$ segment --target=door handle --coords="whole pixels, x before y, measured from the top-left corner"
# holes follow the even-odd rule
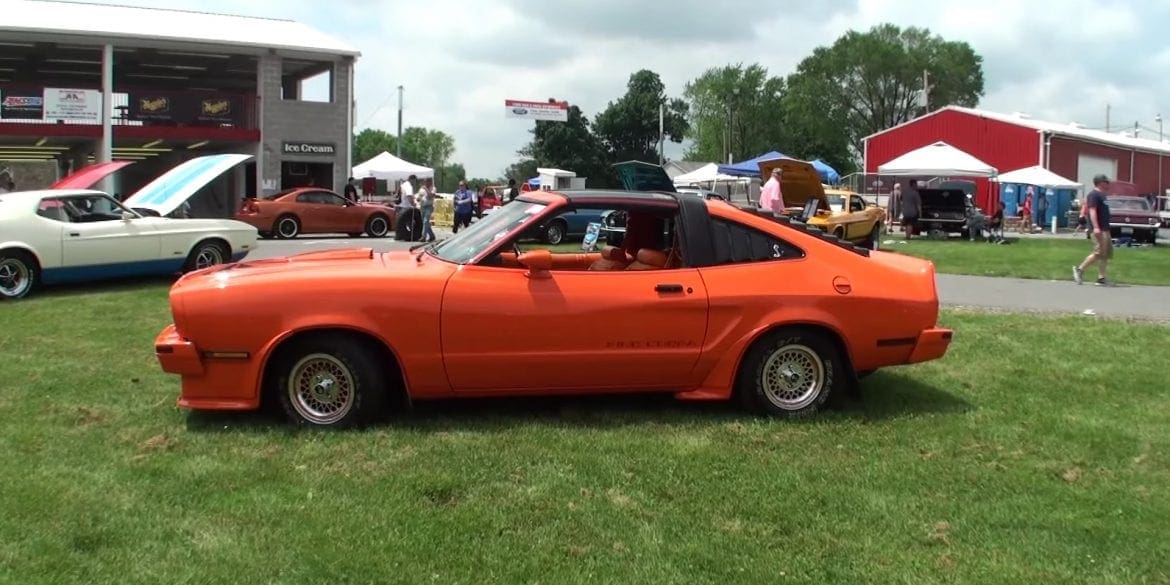
[[[655,292],[666,293],[681,293],[684,289],[683,285],[679,284],[658,284],[655,288]]]
[[[72,237],[78,237],[80,236],[80,232],[69,232],[69,235]]]

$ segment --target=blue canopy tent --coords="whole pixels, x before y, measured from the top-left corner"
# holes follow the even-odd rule
[[[840,181],[840,175],[835,169],[820,159],[817,159],[810,162],[820,175],[822,182],[832,185],[837,185]]]
[[[782,158],[792,158],[775,151],[773,151],[754,158],[729,165],[719,165],[718,172],[726,175],[758,177],[760,173],[759,163]]]
[[[538,176],[532,178],[527,181],[528,185],[535,188],[539,188],[541,185],[541,178]]]

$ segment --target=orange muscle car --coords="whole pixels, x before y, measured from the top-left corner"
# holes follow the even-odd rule
[[[395,211],[392,207],[376,204],[350,201],[331,191],[318,188],[295,188],[279,192],[262,199],[246,198],[234,218],[256,227],[262,237],[294,238],[300,234],[344,233],[357,238],[363,233],[376,238],[388,237],[394,226]]]
[[[953,334],[937,324],[939,309],[934,266],[925,260],[853,246],[803,224],[766,218],[723,202],[681,193],[588,191],[530,192],[499,208],[451,238],[405,250],[377,254],[368,248],[325,251],[239,263],[194,272],[178,280],[169,293],[174,321],[157,336],[154,350],[163,370],[182,376],[179,406],[191,409],[258,409],[262,403],[279,403],[294,423],[309,426],[345,426],[370,421],[392,407],[431,398],[663,392],[684,400],[739,400],[755,410],[774,415],[799,416],[815,412],[834,394],[854,389],[859,377],[880,368],[942,358]],[[599,252],[563,253],[528,244],[531,230],[558,216],[582,210],[619,210],[628,214],[622,247],[608,246]]]

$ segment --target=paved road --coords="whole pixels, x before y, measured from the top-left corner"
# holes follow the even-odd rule
[[[1170,287],[1129,286],[1122,283],[1115,287],[1098,287],[1089,283],[1079,286],[1071,281],[1071,267],[1068,281],[1057,281],[954,275],[945,274],[938,277],[940,300],[944,305],[974,307],[1003,310],[1078,313],[1091,310],[1098,315],[1112,317],[1130,317],[1170,321]],[[413,244],[386,239],[331,237],[305,237],[294,240],[262,240],[257,250],[249,255],[249,259],[276,257],[311,251],[358,246],[371,246],[378,251],[409,248]],[[436,229],[439,238],[450,236],[449,230]],[[1091,268],[1086,276],[1090,281],[1096,276]]]

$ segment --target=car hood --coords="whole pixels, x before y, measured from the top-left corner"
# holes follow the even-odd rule
[[[53,190],[76,189],[90,189],[106,177],[121,169],[135,163],[132,161],[114,161],[116,162],[101,163],[90,165],[61,179],[49,187]]]
[[[256,283],[268,286],[275,282],[303,281],[321,283],[327,288],[364,271],[376,271],[380,273],[402,275],[412,270],[429,270],[445,263],[429,258],[416,259],[417,254],[403,250],[379,253],[367,247],[317,251],[283,257],[249,260],[213,267],[184,275],[175,285],[175,289],[208,287],[227,288],[234,282],[238,284]]]
[[[761,180],[765,182],[769,179],[773,169],[778,168],[782,170],[781,188],[783,200],[786,207],[803,207],[812,199],[820,200],[820,209],[830,209],[820,175],[812,164],[801,160],[786,158],[760,161]]]
[[[677,192],[672,180],[661,166],[640,161],[625,161],[613,165],[624,188],[628,191],[648,191]]]
[[[153,217],[147,216],[135,221],[147,221],[180,230],[219,231],[225,230],[238,231],[256,231],[255,227],[246,223],[232,219],[217,219],[213,218],[199,219],[179,219],[164,217]]]
[[[172,213],[207,185],[235,166],[254,157],[246,154],[221,154],[199,157],[186,161],[168,171],[143,187],[129,197],[123,202],[126,207],[148,209],[164,216]]]

